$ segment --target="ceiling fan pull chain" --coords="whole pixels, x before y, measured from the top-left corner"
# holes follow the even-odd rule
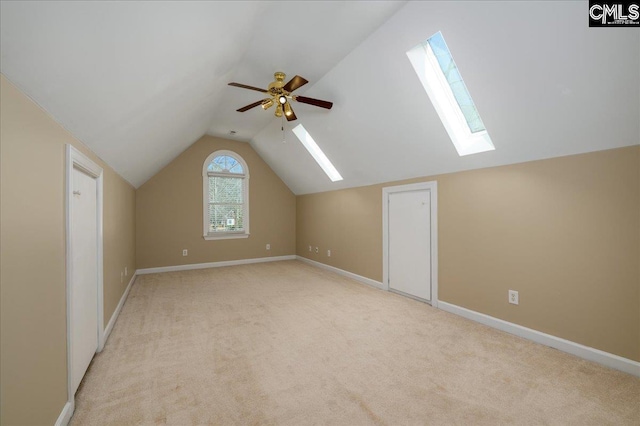
[[[285,119],[283,114],[282,119],[282,121],[281,128],[283,136],[283,143],[286,143],[286,137],[284,127],[285,123]]]

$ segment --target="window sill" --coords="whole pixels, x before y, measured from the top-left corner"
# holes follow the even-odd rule
[[[211,235],[212,234],[205,235],[202,237],[206,240],[212,240],[233,239],[237,239],[248,238],[250,234],[248,233],[227,233],[229,234]]]

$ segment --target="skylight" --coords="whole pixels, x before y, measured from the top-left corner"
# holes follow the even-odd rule
[[[330,161],[322,151],[301,123],[292,129],[295,134],[311,155],[320,166],[333,183],[344,179],[342,177]]]
[[[407,55],[447,131],[457,151],[460,156],[494,150],[495,148],[483,123],[476,107],[440,31],[428,39],[408,51]]]

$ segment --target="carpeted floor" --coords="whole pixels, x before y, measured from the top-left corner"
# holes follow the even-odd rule
[[[640,425],[640,379],[478,324],[393,293],[384,292],[297,261],[288,261],[201,270],[138,276],[104,351],[96,356],[78,392],[72,425],[310,425],[417,425],[422,424],[495,425],[501,424]]]

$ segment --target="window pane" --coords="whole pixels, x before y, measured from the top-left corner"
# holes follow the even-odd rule
[[[212,161],[208,166],[208,171],[221,172],[223,171],[223,166],[218,160],[224,157],[217,157],[212,160]]]
[[[209,177],[209,203],[243,203],[243,178],[227,177]]]
[[[243,231],[243,207],[241,204],[233,205],[217,205],[209,204],[209,232],[216,232],[239,231]]]
[[[240,163],[236,162],[233,166],[229,168],[229,172],[232,173],[239,174],[243,174],[243,169]]]
[[[240,163],[231,156],[216,156],[211,162],[208,166],[207,170],[213,172],[225,172],[237,174],[243,174],[244,172],[242,167]]]
[[[472,133],[485,130],[485,127],[474,104],[458,69],[447,46],[441,33],[439,32],[427,40],[449,85],[456,101],[459,106]]]

